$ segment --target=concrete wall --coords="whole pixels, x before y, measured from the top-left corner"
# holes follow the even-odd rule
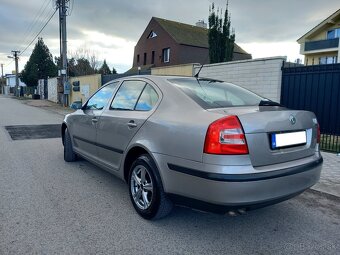
[[[71,104],[75,101],[80,101],[85,102],[97,89],[101,87],[101,74],[97,74],[93,75],[75,77],[70,77],[69,81],[71,85],[71,91],[69,99],[69,103]],[[76,82],[74,81],[79,81],[80,85],[80,91],[78,92],[73,91],[73,82]]]
[[[10,93],[10,86],[3,86],[2,89],[2,94],[7,95],[11,94]]]
[[[151,70],[151,74],[154,75],[174,75],[189,76],[193,76],[194,74],[194,65],[196,64],[186,64],[182,65],[178,65],[166,67],[162,67],[152,68]],[[197,63],[196,65],[198,65]]]
[[[287,57],[273,57],[271,58],[266,58],[249,60],[237,61],[223,63],[204,65],[198,77],[214,78],[215,79],[221,80],[239,85],[271,100],[280,102],[282,73],[281,68]],[[199,70],[200,66],[195,66],[195,73]]]
[[[41,99],[45,99],[44,96],[44,91],[45,93],[44,89],[44,85],[45,81],[44,79],[40,79],[39,78],[37,87],[36,92],[37,90],[36,94],[37,92],[38,96],[39,94]]]
[[[49,78],[48,81],[48,100],[53,102],[58,103],[58,98],[57,87],[58,81],[57,77],[53,78]]]

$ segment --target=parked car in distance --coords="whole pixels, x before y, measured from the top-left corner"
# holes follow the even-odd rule
[[[211,79],[187,77],[155,76],[134,76],[122,78],[109,82],[92,95],[86,103],[73,113],[66,116],[62,125],[62,140],[64,147],[64,159],[68,162],[75,161],[79,155],[127,182],[132,203],[138,214],[147,219],[157,219],[167,215],[171,211],[173,203],[221,213],[239,209],[243,211],[280,202],[299,194],[313,185],[319,180],[323,160],[319,150],[320,133],[316,116],[312,112],[288,109],[280,105],[233,84]]]

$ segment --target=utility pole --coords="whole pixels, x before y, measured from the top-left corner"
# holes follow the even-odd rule
[[[68,100],[68,96],[70,92],[68,81],[67,72],[67,38],[66,23],[67,9],[68,7],[66,6],[69,1],[70,0],[57,0],[57,8],[59,8],[59,21],[60,29],[60,59],[62,64],[60,72],[61,83],[64,88],[63,102],[66,107],[69,103]]]
[[[1,77],[0,88],[0,93],[4,93],[3,90],[3,85],[4,87],[3,80],[4,80],[3,69],[4,64],[1,64],[1,75],[2,73]]]
[[[15,94],[16,96],[20,96],[20,93],[18,91],[19,87],[19,83],[18,68],[18,58],[19,60],[18,54],[20,54],[20,51],[16,50],[12,50],[13,56],[9,56],[7,57],[11,58],[15,60],[15,73],[16,77]]]

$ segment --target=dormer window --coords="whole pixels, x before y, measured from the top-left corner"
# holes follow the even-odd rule
[[[151,31],[148,37],[148,39],[154,38],[158,36],[157,35],[154,31]]]

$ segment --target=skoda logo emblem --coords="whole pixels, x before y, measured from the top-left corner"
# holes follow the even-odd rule
[[[292,125],[294,125],[296,123],[296,119],[292,114],[291,116],[290,114],[289,119]]]

